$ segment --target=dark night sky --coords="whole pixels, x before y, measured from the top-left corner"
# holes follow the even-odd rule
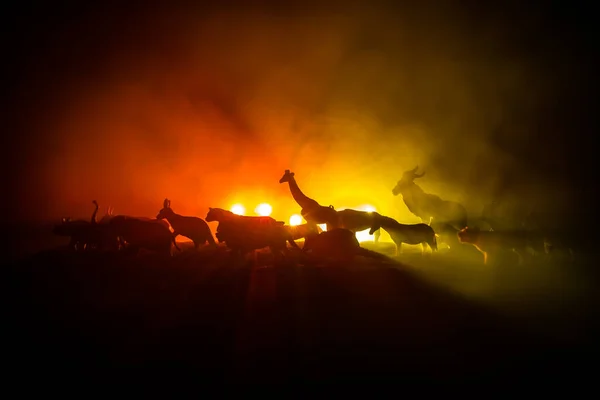
[[[380,209],[394,201],[389,192],[402,171],[419,163],[429,171],[424,188],[466,203],[469,210],[502,193],[538,204],[556,198],[562,208],[593,190],[596,123],[592,110],[595,87],[592,11],[572,4],[570,9],[514,5],[493,9],[490,5],[426,1],[414,6],[390,6],[395,2],[307,2],[282,5],[275,2],[220,2],[220,7],[195,2],[194,7],[113,7],[106,4],[29,7],[5,13],[5,112],[6,186],[12,195],[2,200],[17,211],[9,213],[14,218],[45,219],[88,213],[92,197],[132,214],[155,215],[165,195],[177,199],[179,210],[200,215],[209,204],[219,206],[231,191],[264,192],[281,199],[282,207],[290,207],[288,189],[276,183],[284,169],[292,168],[310,193],[319,192],[324,203],[342,202],[349,179],[381,198]],[[326,187],[340,194],[324,193]]]

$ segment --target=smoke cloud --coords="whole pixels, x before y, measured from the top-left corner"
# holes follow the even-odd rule
[[[505,27],[500,20],[482,12],[472,17],[449,7],[390,9],[382,5],[363,7],[348,2],[345,7],[293,7],[294,11],[265,7],[195,10],[143,10],[133,14],[84,15],[71,21],[43,39],[44,48],[32,49],[17,103],[24,137],[19,153],[19,203],[25,211],[20,217],[47,220],[67,216],[88,216],[94,198],[104,207],[112,205],[117,213],[154,216],[167,196],[178,213],[204,216],[209,206],[226,208],[238,201],[250,208],[264,200],[274,205],[274,216],[284,219],[299,211],[286,186],[277,183],[286,168],[293,170],[303,191],[323,204],[346,208],[371,203],[381,212],[408,222],[415,218],[390,191],[404,171],[419,165],[427,174],[417,182],[427,191],[464,203],[472,214],[478,214],[485,202],[507,196],[525,205],[542,204],[552,189],[552,203],[559,206],[568,201],[555,186],[569,163],[556,155],[566,146],[558,139],[541,139],[540,120],[560,95],[556,72],[539,68],[540,61],[516,45],[522,40],[518,26]]]

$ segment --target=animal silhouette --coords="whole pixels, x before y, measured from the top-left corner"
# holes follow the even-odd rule
[[[403,198],[404,202],[411,213],[420,218],[425,223],[430,224],[433,222],[449,224],[457,229],[461,229],[467,226],[467,213],[465,207],[456,202],[444,200],[438,196],[433,194],[425,193],[418,185],[414,183],[414,179],[424,177],[425,173],[417,174],[418,166],[413,169],[405,172],[402,177],[391,191],[394,196],[401,194]]]
[[[95,209],[92,215],[90,221],[80,220],[72,220],[68,217],[62,218],[61,223],[54,226],[53,229],[53,233],[59,236],[69,237],[70,239],[68,246],[69,249],[75,251],[82,251],[94,249],[101,247],[103,240],[103,235],[106,233],[96,226],[96,216],[98,209],[98,203],[94,200],[91,202],[95,205]]]
[[[402,243],[413,245],[421,244],[422,255],[427,245],[432,251],[437,251],[437,243],[436,234],[431,226],[423,223],[406,225],[398,222],[394,219],[389,217],[379,215],[378,217],[374,218],[372,226],[369,233],[371,234],[375,231],[381,228],[388,232],[393,241],[396,245],[396,256],[402,251]]]
[[[306,196],[300,189],[295,179],[295,173],[285,169],[285,173],[279,181],[280,184],[287,182],[291,193],[294,199],[301,208],[301,214],[307,222],[318,224],[326,224],[328,230],[336,228],[339,226],[337,213],[331,205],[327,207],[320,205],[317,201]]]
[[[328,259],[332,259],[341,261],[350,262],[357,256],[361,256],[378,259],[389,260],[384,255],[362,248],[356,237],[355,233],[347,229],[340,228],[336,228],[331,230],[325,231],[319,234],[312,234],[307,236],[302,251],[317,258]]]
[[[251,251],[256,255],[255,250],[268,247],[276,258],[284,257],[288,251],[286,241],[295,249],[300,250],[282,221],[277,221],[270,217],[241,216],[220,208],[209,208],[205,221],[211,222],[218,221],[219,223],[216,235],[218,240],[225,243],[227,247],[240,256],[244,256]]]
[[[109,225],[114,235],[122,238],[127,243],[126,251],[136,255],[141,248],[165,255],[172,256],[172,246],[180,250],[175,241],[175,238],[171,232],[166,222],[161,220],[131,217],[123,215],[116,215],[109,221]]]
[[[192,240],[196,249],[201,245],[207,243],[213,246],[217,246],[207,222],[200,218],[191,216],[184,216],[174,212],[171,207],[171,202],[169,199],[165,199],[163,203],[163,207],[159,212],[156,217],[159,220],[166,219],[173,229],[173,236],[176,237],[180,235],[187,237]]]
[[[88,244],[93,240],[90,236],[90,222],[83,220],[72,220],[68,217],[62,218],[61,223],[54,225],[52,232],[58,236],[70,237],[70,240],[68,244],[68,248],[73,251],[81,251],[85,250]]]
[[[347,229],[355,233],[361,231],[372,228],[376,219],[382,215],[376,212],[367,212],[350,209],[345,209],[343,210],[337,211],[338,216],[339,226],[341,228]],[[379,242],[381,231],[379,229],[370,231],[370,235],[374,235],[374,241]]]
[[[484,264],[497,263],[503,253],[510,252],[515,253],[518,259],[518,264],[522,265],[524,261],[524,257],[528,255],[527,249],[530,247],[530,237],[527,231],[482,231],[475,227],[466,227],[458,231],[457,235],[460,242],[472,245],[483,254],[483,260]]]

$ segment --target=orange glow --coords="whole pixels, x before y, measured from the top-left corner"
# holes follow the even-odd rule
[[[292,226],[296,226],[302,224],[302,220],[303,220],[302,216],[297,214],[295,214],[291,216],[289,220],[289,224]]]
[[[263,216],[270,216],[272,212],[272,206],[267,203],[260,203],[255,209],[255,211],[258,215]]]
[[[245,213],[245,209],[243,205],[239,204],[236,204],[231,207],[230,211],[238,215],[244,215]]]

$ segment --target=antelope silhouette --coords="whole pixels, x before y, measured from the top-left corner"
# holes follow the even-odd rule
[[[374,218],[369,234],[373,234],[374,231],[382,229],[389,233],[393,241],[396,245],[396,257],[401,251],[402,243],[413,245],[421,244],[422,254],[424,253],[425,246],[429,246],[432,251],[437,251],[437,243],[436,234],[431,226],[423,223],[406,225],[398,222],[394,219],[389,217],[379,215],[378,217]]]
[[[418,167],[417,165],[414,169],[404,172],[402,177],[391,191],[394,196],[401,194],[408,209],[425,223],[430,224],[434,221],[451,225],[457,229],[461,229],[467,226],[467,213],[465,207],[456,202],[444,200],[437,195],[426,193],[418,185],[414,183],[414,179],[423,177],[425,173],[417,173]]]

